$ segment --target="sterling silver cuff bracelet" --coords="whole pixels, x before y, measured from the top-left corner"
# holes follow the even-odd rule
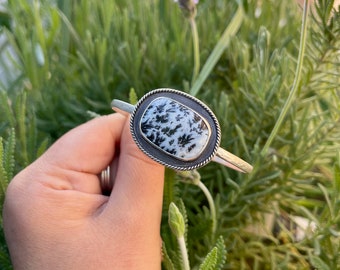
[[[117,112],[125,114],[131,114],[130,123],[130,128],[132,136],[138,147],[149,157],[163,165],[176,170],[191,170],[199,168],[205,165],[212,160],[236,170],[245,173],[250,173],[253,168],[251,165],[234,155],[219,147],[221,138],[221,130],[217,119],[211,110],[201,101],[183,92],[173,89],[163,88],[151,91],[142,97],[135,106],[120,100],[114,99],[111,104],[112,108]]]

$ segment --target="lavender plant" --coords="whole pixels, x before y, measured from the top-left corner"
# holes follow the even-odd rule
[[[111,113],[109,104],[112,98],[129,100],[133,103],[147,91],[160,87],[170,87],[184,90],[201,99],[212,108],[220,122],[222,133],[222,146],[255,165],[251,175],[239,174],[216,164],[210,164],[196,172],[181,174],[166,169],[162,228],[163,250],[163,269],[170,269],[224,269],[336,269],[340,267],[339,222],[340,218],[339,91],[340,13],[331,0],[318,0],[307,15],[307,5],[300,7],[293,1],[192,1],[153,0],[149,1],[56,1],[19,1],[8,1],[3,16],[1,32],[6,41],[1,48],[3,67],[10,67],[11,79],[0,82],[0,209],[8,182],[13,175],[35,159],[56,139],[69,129],[87,120],[95,114]],[[2,231],[0,229],[0,269],[12,269]]]

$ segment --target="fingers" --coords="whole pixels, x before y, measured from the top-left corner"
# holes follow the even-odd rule
[[[140,151],[133,140],[130,132],[128,120],[123,129],[120,147],[120,153],[117,172],[114,187],[108,201],[99,217],[101,226],[103,226],[103,231],[113,232],[123,228],[120,232],[124,238],[124,243],[133,243],[134,248],[132,252],[135,256],[142,259],[138,266],[142,269],[159,269],[161,261],[161,245],[160,230],[162,210],[162,205],[164,178],[164,167],[153,161]],[[121,254],[131,254],[131,249],[125,245],[120,245]],[[141,266],[144,262],[144,268]]]
[[[86,123],[72,130],[62,137],[47,151],[43,158],[49,163],[67,170],[96,174],[100,173],[109,163],[112,159],[116,150],[119,146],[121,134],[126,118],[119,114],[110,114],[112,115],[103,116]]]
[[[110,164],[117,153],[119,152],[119,156],[114,189],[111,196],[113,200],[120,205],[124,202],[126,207],[130,207],[134,204],[149,209],[148,207],[159,210],[162,206],[164,167],[153,161],[140,151],[133,140],[130,131],[128,118],[117,113],[110,115],[100,117],[84,124],[72,130],[59,139],[37,162],[36,167],[40,167],[42,171],[51,176],[44,179],[56,189],[74,189],[88,193],[100,193],[100,184],[97,176]]]
[[[121,133],[127,117],[117,114],[103,116],[90,121],[68,132],[52,145],[40,158],[23,171],[29,170],[31,175],[35,176],[37,180],[54,189],[72,189],[87,193],[100,194],[101,190],[97,175],[109,164],[119,148]],[[19,178],[23,181],[30,182],[27,179]],[[43,177],[36,177],[40,175]]]
[[[101,194],[99,180],[97,176],[110,164],[118,151],[119,155],[115,184],[107,207],[117,207],[123,211],[130,210],[137,213],[145,211],[149,213],[153,212],[153,218],[160,219],[162,204],[163,189],[164,167],[153,161],[140,151],[133,140],[130,131],[128,118],[118,114],[113,114],[95,119],[80,126],[72,130],[59,139],[56,143],[51,146],[49,150],[32,165],[29,170],[35,174],[43,175],[43,177],[38,177],[39,181],[44,181],[44,185],[48,185],[53,188],[60,190],[72,189],[88,193]],[[27,177],[27,181],[32,181]]]
[[[160,222],[162,205],[164,178],[164,166],[161,165],[152,160],[139,150],[132,138],[129,127],[129,124],[127,120],[122,135],[120,149],[120,154],[114,188],[111,194],[107,209],[109,212],[118,205],[122,209],[126,212],[123,214],[133,213],[133,216],[145,215],[151,220],[156,220],[156,223]]]
[[[121,257],[126,258],[133,255],[133,261],[143,262],[150,265],[152,261],[159,267],[161,259],[160,246],[160,227],[162,207],[164,167],[153,161],[140,151],[131,137],[128,118],[118,114],[114,114],[93,120],[72,130],[61,138],[41,157],[17,177],[21,187],[21,191],[11,195],[7,199],[7,216],[8,224],[12,223],[8,215],[14,217],[13,212],[20,212],[21,220],[12,221],[20,224],[29,216],[31,223],[38,222],[37,231],[52,232],[59,229],[60,234],[50,233],[47,238],[65,236],[64,227],[69,234],[74,229],[70,238],[79,233],[79,228],[88,229],[84,237],[92,235],[94,240],[86,243],[96,242],[98,246],[105,245],[104,254],[108,254],[102,258],[107,259],[112,255],[111,251],[116,249]],[[101,195],[98,175],[112,160],[119,149],[119,154],[115,184],[109,199]],[[16,209],[9,209],[10,203],[16,204]],[[19,234],[20,229],[11,235]],[[41,225],[41,221],[46,223],[45,227]],[[44,183],[31,185],[39,181]],[[50,230],[44,230],[51,224]],[[12,240],[17,242],[21,244],[20,240]],[[20,199],[16,199],[17,194]]]

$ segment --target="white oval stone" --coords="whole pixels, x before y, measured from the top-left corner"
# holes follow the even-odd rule
[[[201,117],[198,113],[179,102],[167,97],[159,97],[152,101],[145,110],[140,122],[140,129],[143,136],[147,141],[173,157],[186,161],[196,159],[202,152],[205,148],[211,135],[211,130],[205,119]]]

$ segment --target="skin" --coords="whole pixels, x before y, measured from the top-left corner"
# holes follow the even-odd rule
[[[22,171],[11,182],[7,191],[3,214],[4,229],[14,269],[142,269],[161,269],[161,247],[160,228],[163,190],[164,168],[150,159],[139,150],[132,139],[126,118],[118,113],[95,119],[72,130],[61,138],[37,160]],[[119,148],[118,164],[114,187],[109,197],[102,195],[98,177],[117,154]]]

